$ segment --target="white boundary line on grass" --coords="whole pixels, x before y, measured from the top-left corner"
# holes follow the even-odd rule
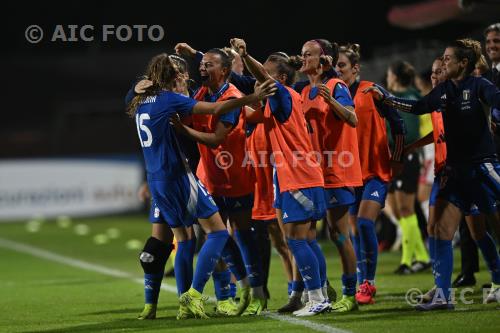
[[[31,255],[40,258],[78,268],[99,273],[105,275],[120,278],[124,278],[129,279],[139,284],[143,284],[143,280],[138,278],[131,274],[126,272],[110,268],[65,256],[36,247],[2,238],[0,238],[0,247]],[[340,329],[327,325],[313,322],[275,313],[265,313],[265,317],[295,325],[302,326],[319,332],[330,333],[350,333],[350,331]],[[165,283],[162,283],[161,289],[176,294],[178,293],[176,287]]]

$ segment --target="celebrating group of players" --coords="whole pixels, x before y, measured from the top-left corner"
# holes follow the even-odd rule
[[[375,221],[384,207],[391,178],[402,172],[405,155],[405,135],[407,131],[401,112],[416,114],[431,113],[435,151],[435,175],[432,187],[428,228],[430,257],[436,286],[422,298],[419,310],[454,309],[450,294],[453,258],[452,239],[462,215],[472,216],[469,228],[492,274],[492,286],[487,301],[500,301],[500,259],[493,239],[485,229],[486,217],[498,223],[498,201],[500,197],[500,170],[492,131],[490,108],[500,108],[500,91],[491,81],[472,75],[481,56],[481,43],[467,38],[450,42],[440,57],[433,62],[432,90],[418,101],[396,97],[378,85],[361,79],[359,44],[339,46],[324,39],[312,39],[303,44],[301,56],[289,56],[282,52],[271,53],[263,64],[251,56],[244,40],[233,37],[230,48],[209,50],[203,54],[184,43],[176,44],[176,55],[159,54],[151,60],[144,76],[127,94],[127,112],[135,121],[144,156],[151,202],[152,236],[148,239],[139,258],[145,275],[145,307],[138,319],[154,319],[166,262],[172,250],[172,238],[176,239],[175,273],[180,305],[177,318],[207,318],[204,306],[207,298],[201,294],[209,278],[213,278],[217,301],[216,315],[258,315],[267,307],[269,260],[261,255],[258,229],[265,228],[281,257],[288,284],[288,302],[277,311],[298,316],[311,316],[326,312],[356,311],[358,304],[374,303],[378,247]],[[328,282],[325,257],[316,240],[316,222],[325,218],[331,239],[337,247],[342,263],[342,296],[337,299]],[[193,89],[185,57],[199,63],[200,86]],[[196,242],[193,224],[199,224],[204,240],[193,272],[193,264]],[[200,159],[195,173],[189,146],[189,139],[197,143]],[[240,301],[235,303],[234,279],[240,286]],[[500,23],[491,29],[500,46]],[[393,147],[389,149],[386,119],[390,125]],[[307,80],[295,82],[298,70]],[[244,67],[251,75],[243,75]]]

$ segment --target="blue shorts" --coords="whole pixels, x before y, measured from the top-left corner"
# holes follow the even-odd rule
[[[241,211],[247,209],[252,209],[254,201],[254,195],[252,194],[242,196],[238,197],[228,197],[224,196],[214,197],[214,199],[221,212],[230,213]]]
[[[323,187],[314,187],[290,191],[286,191],[280,194],[280,189],[276,173],[274,173],[274,200],[273,207],[282,210],[282,218],[284,223],[307,221],[314,221],[322,219],[326,214],[326,207],[324,191]]]
[[[192,174],[187,174],[175,180],[153,181],[148,181],[149,188],[152,196],[150,219],[151,223],[166,223],[172,228],[190,226],[199,218],[205,219],[211,216],[218,211],[217,205],[211,196],[200,181]]]
[[[355,202],[349,209],[350,215],[357,215],[359,210],[359,206],[362,200],[369,200],[377,202],[381,205],[382,209],[385,205],[385,202],[387,194],[388,187],[388,183],[383,181],[379,177],[375,177],[368,180],[363,186],[355,188]]]
[[[496,161],[456,166],[449,166],[439,175],[435,177],[431,193],[430,201],[430,205],[435,205],[436,199],[440,198],[450,202],[456,206],[462,211],[464,215],[476,215],[480,213],[489,214],[496,212],[498,208],[500,197],[500,164]]]
[[[353,188],[345,187],[339,188],[324,188],[325,201],[328,209],[342,206],[351,205],[355,202],[355,196]]]

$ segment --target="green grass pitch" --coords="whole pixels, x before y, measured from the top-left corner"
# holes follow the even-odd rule
[[[277,255],[273,254],[269,287],[271,292],[270,315],[248,318],[212,318],[208,320],[197,320],[175,321],[178,304],[176,294],[164,289],[160,296],[158,319],[151,321],[140,321],[135,318],[143,306],[143,289],[140,282],[142,272],[137,258],[140,249],[129,250],[125,245],[131,238],[143,241],[149,236],[150,228],[145,215],[126,216],[75,220],[70,227],[64,228],[53,222],[44,222],[36,232],[28,232],[26,223],[0,223],[0,332],[86,333],[91,332],[221,332],[228,333],[251,332],[371,332],[500,332],[500,304],[482,304],[482,291],[480,285],[489,281],[489,274],[481,262],[481,273],[476,275],[478,282],[473,294],[466,297],[474,304],[457,304],[455,312],[416,313],[405,301],[406,290],[414,287],[425,290],[433,285],[430,272],[408,276],[397,276],[392,273],[399,261],[399,253],[382,253],[379,257],[376,304],[363,307],[358,311],[343,315],[327,314],[299,320],[291,316],[278,316],[274,311],[286,301],[286,281]],[[327,259],[329,279],[340,295],[340,262],[334,247],[329,242],[321,242]],[[109,228],[119,228],[120,236],[98,246],[93,239],[98,234],[106,234]],[[77,235],[73,227],[79,223],[86,223],[90,229],[88,235]],[[164,284],[175,288],[175,279],[166,278]],[[455,252],[455,276],[459,267],[459,253]],[[205,293],[213,295],[212,282],[208,282]]]

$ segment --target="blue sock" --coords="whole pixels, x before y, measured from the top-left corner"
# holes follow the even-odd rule
[[[378,250],[378,244],[377,237],[375,229],[375,223],[368,219],[358,217],[358,230],[360,237],[360,246],[362,255],[364,254],[366,258],[366,280],[374,280],[376,271],[377,264]]]
[[[288,283],[288,296],[290,296],[292,291],[292,283],[290,280]]]
[[[357,280],[356,274],[343,274],[341,278],[342,282],[342,291],[343,295],[348,296],[354,296],[356,292],[356,278]]]
[[[308,241],[308,244],[315,255],[319,265],[319,270],[321,285],[321,287],[326,286],[327,274],[327,267],[325,258],[323,253],[316,239],[312,241]]]
[[[291,291],[299,292],[299,293],[304,291],[305,287],[303,280],[298,280],[300,281],[293,280],[292,282]]]
[[[144,274],[145,299],[145,303],[148,304],[156,304],[158,303],[159,293],[163,276],[163,272],[159,274]]]
[[[435,254],[435,242],[436,240],[434,236],[429,236],[428,239],[429,248],[429,252],[431,263],[431,267],[433,275],[434,275]]]
[[[262,273],[260,262],[259,250],[257,246],[256,238],[254,232],[251,230],[235,230],[234,235],[241,252],[242,257],[245,264],[247,274],[249,281],[251,287],[255,287],[262,286],[263,284],[261,279]]]
[[[177,284],[178,296],[185,292],[190,288],[192,282],[193,276],[193,261],[196,243],[197,242],[193,239],[177,243],[177,252],[175,257],[174,268],[176,283]]]
[[[435,266],[436,284],[442,293],[445,298],[445,300],[449,300],[451,284],[451,280],[453,268],[453,255],[452,240],[446,240],[436,239],[435,244]]]
[[[237,289],[236,284],[232,282],[230,282],[230,297],[234,299],[236,297]]]
[[[231,297],[231,289],[230,285],[231,275],[229,268],[224,271],[218,272],[214,271],[212,275],[213,276],[214,286],[215,293],[217,301],[221,301],[226,300]]]
[[[222,251],[222,259],[227,265],[231,272],[236,278],[238,282],[247,276],[246,270],[242,256],[240,250],[238,246],[232,237],[229,237]]]
[[[476,241],[476,243],[480,249],[491,273],[492,277],[492,282],[496,284],[500,284],[500,259],[499,255],[496,250],[496,246],[494,241],[491,237],[489,233],[487,233],[483,238]]]
[[[289,248],[293,255],[297,264],[300,273],[303,279],[305,285],[308,290],[312,291],[321,288],[321,282],[319,272],[319,267],[318,262],[314,253],[308,245],[307,240],[303,239],[299,240],[293,239],[288,238],[287,241]]]
[[[356,256],[357,270],[357,276],[358,284],[361,285],[364,281],[366,277],[366,259],[364,255],[362,254],[361,249],[359,232],[358,230],[358,235],[352,236],[351,237],[355,252]]]
[[[215,266],[221,255],[223,249],[229,237],[227,230],[222,230],[207,234],[207,238],[198,255],[198,258],[193,280],[192,287],[202,294],[205,285],[213,271]]]

